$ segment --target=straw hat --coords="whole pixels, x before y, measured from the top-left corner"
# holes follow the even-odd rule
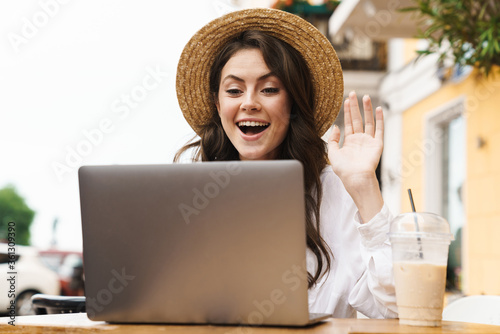
[[[181,55],[177,70],[176,88],[178,101],[185,118],[197,134],[201,133],[202,126],[207,124],[216,108],[212,101],[209,85],[209,73],[215,57],[227,43],[245,30],[257,30],[265,32],[287,43],[298,51],[304,59],[311,73],[315,102],[315,120],[320,137],[324,134],[333,123],[339,112],[343,98],[343,79],[341,66],[335,51],[327,38],[312,25],[300,17],[280,10],[259,8],[238,11],[230,13],[212,21],[199,30],[186,45]]]

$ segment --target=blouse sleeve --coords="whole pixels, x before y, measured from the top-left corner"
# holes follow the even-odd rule
[[[348,300],[349,304],[358,311],[371,318],[395,318],[398,316],[396,303],[393,270],[392,265],[392,255],[390,243],[388,238],[389,226],[392,216],[385,203],[381,211],[367,223],[361,224],[361,219],[358,211],[354,217],[361,240],[361,256],[366,269],[357,282],[349,295]]]

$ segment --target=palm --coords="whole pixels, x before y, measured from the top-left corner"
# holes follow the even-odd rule
[[[375,126],[372,109],[371,102],[368,97],[363,99],[363,104],[365,116],[365,124],[364,128],[356,97],[355,94],[351,94],[350,99],[345,102],[344,109],[345,129],[343,146],[339,148],[340,132],[339,128],[334,128],[328,142],[328,155],[334,171],[341,179],[346,187],[353,186],[361,186],[363,181],[374,175],[377,166],[383,149],[383,119],[382,110],[377,107],[377,122]]]
[[[363,133],[364,134],[354,134],[346,137],[343,146],[339,150],[329,149],[329,158],[332,164],[334,171],[339,175],[345,175],[346,173],[357,174],[359,173],[364,174],[371,172],[375,170],[379,161],[382,150],[383,144],[381,141]],[[330,143],[329,146],[334,144]]]

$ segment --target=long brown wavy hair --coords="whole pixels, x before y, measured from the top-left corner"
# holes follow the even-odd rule
[[[188,143],[177,152],[174,158],[174,162],[180,161],[181,155],[190,149],[194,149],[192,161],[216,161],[239,160],[239,153],[230,141],[223,129],[219,115],[215,107],[219,89],[222,69],[231,57],[238,51],[245,49],[259,49],[262,53],[265,62],[273,74],[280,79],[292,100],[289,128],[285,138],[281,145],[277,159],[296,159],[304,165],[304,177],[306,212],[306,234],[308,248],[314,253],[317,260],[317,269],[315,273],[308,273],[308,282],[309,288],[315,285],[321,276],[328,272],[331,264],[331,251],[320,234],[320,207],[322,196],[322,187],[320,177],[322,171],[327,165],[327,157],[326,144],[319,135],[314,121],[314,105],[313,86],[310,73],[304,60],[296,50],[286,43],[276,38],[259,31],[249,30],[244,32],[226,44],[213,63],[210,73],[210,89],[214,107],[211,119],[200,131],[200,140]]]

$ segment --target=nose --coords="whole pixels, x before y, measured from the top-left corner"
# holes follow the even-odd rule
[[[246,94],[244,99],[241,105],[241,109],[245,111],[257,111],[261,109],[261,106],[255,93],[250,92]]]

